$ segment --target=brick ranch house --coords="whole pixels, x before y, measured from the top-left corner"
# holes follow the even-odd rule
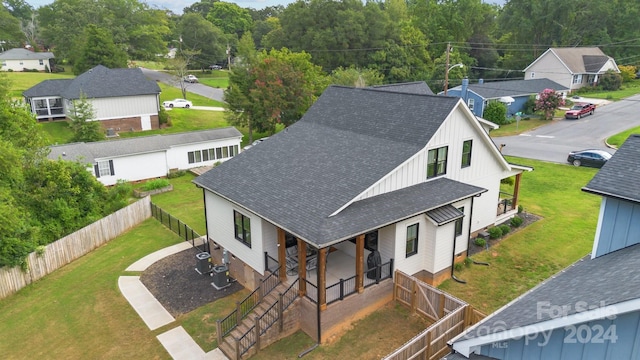
[[[116,133],[123,131],[136,131],[158,129],[160,104],[159,99],[160,89],[157,83],[147,78],[139,68],[110,69],[99,65],[72,79],[59,79],[45,80],[22,93],[25,100],[39,121],[63,119],[74,112],[74,104],[84,96],[93,107],[95,121],[100,121],[104,129],[112,129]]]
[[[331,85],[299,121],[265,141],[196,178],[194,183],[203,190],[207,233],[214,262],[220,263],[224,253],[232,276],[248,288],[255,289],[265,277],[276,271],[281,283],[298,285],[300,329],[323,343],[344,329],[345,322],[354,321],[376,310],[392,299],[393,276],[395,268],[435,285],[452,276],[454,262],[464,260],[474,234],[515,215],[521,174],[533,169],[508,163],[489,137],[487,128],[491,125],[478,119],[460,98],[430,95],[425,82],[373,88],[351,88]],[[500,191],[501,179],[515,178],[512,195]]]

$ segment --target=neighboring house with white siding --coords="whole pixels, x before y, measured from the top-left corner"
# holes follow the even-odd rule
[[[164,135],[158,135],[84,143],[75,143],[52,146],[48,157],[52,160],[58,160],[79,161],[87,164],[94,175],[105,185],[115,185],[118,180],[137,181],[166,176],[171,170],[184,170],[197,167],[212,166],[217,163],[226,161],[239,153],[243,134],[233,127],[224,128]]]
[[[299,293],[307,306],[322,312],[322,339],[354,315],[372,311],[390,298],[394,268],[414,275],[431,284],[438,284],[452,275],[454,263],[466,257],[470,241],[478,232],[515,215],[521,173],[532,169],[508,163],[491,140],[485,127],[459,98],[428,95],[426,83],[422,82],[399,86],[368,88],[329,87],[299,121],[260,144],[193,180],[204,191],[207,236],[216,252],[211,255],[216,262],[221,261],[220,251],[226,252],[232,276],[251,289],[280,264],[278,275],[283,282],[299,281]],[[315,310],[303,315],[303,330],[315,339]],[[500,191],[501,179],[516,177],[513,193],[505,194]]]
[[[55,57],[53,53],[49,52],[36,52],[21,48],[14,48],[1,53],[0,54],[0,71],[13,71],[20,72],[26,69],[31,70],[35,70],[45,72],[51,72],[52,68],[54,65],[53,60]]]
[[[591,253],[485,318],[451,341],[450,345],[457,354],[445,357],[449,359],[539,359],[543,360],[602,359],[640,359],[640,277],[638,273],[640,262],[640,169],[637,162],[640,155],[640,135],[631,135],[582,190],[586,192],[602,196],[598,222],[593,247]]]
[[[94,121],[100,121],[104,129],[112,129],[116,133],[123,131],[135,131],[156,129],[160,127],[158,114],[160,109],[159,95],[161,91],[157,83],[147,78],[139,68],[109,69],[100,64],[73,79],[59,79],[45,80],[22,93],[26,101],[39,121],[65,118],[74,111],[74,104],[84,98],[92,105],[94,112]]]
[[[612,57],[605,55],[598,47],[572,47],[568,48],[550,48],[541,55],[526,68],[524,70],[526,80],[546,78],[551,80],[569,89],[570,91],[578,89],[584,86],[593,86],[597,84],[600,76],[610,70],[618,73],[620,72],[615,61]]]

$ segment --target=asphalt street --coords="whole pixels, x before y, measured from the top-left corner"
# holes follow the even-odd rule
[[[222,89],[210,87],[199,83],[186,83],[186,90],[188,91],[220,102],[224,102],[223,97],[223,91]],[[180,89],[179,79],[171,74],[161,71],[157,71],[144,68],[141,68],[144,74],[149,78],[153,80],[162,82]]]
[[[640,107],[640,94],[626,99],[598,107],[594,115],[588,116],[574,120],[553,120],[550,124],[516,136],[500,137],[492,138],[496,146],[505,145],[502,150],[503,155],[515,156],[559,163],[566,163],[567,155],[571,151],[593,148],[606,150],[614,154],[615,149],[608,148],[604,140],[610,136],[633,127],[640,126],[640,119],[638,115]]]

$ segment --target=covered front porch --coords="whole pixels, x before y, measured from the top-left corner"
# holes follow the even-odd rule
[[[506,178],[501,180],[501,186],[498,199],[496,218],[496,225],[514,216],[518,210],[518,199],[522,173],[519,173],[514,176]]]
[[[298,291],[300,296],[305,297],[314,303],[319,304],[321,309],[325,309],[327,305],[341,300],[353,294],[364,292],[365,288],[372,286],[392,277],[393,271],[393,259],[382,259],[375,249],[369,246],[365,247],[367,235],[363,234],[356,237],[353,242],[348,240],[338,244],[316,250],[301,240],[296,240],[295,245],[287,244],[287,233],[283,230],[278,228],[278,238],[279,260],[272,259],[287,266],[279,266],[279,276],[282,282],[292,284],[298,279]],[[365,257],[369,260],[365,265]],[[368,237],[374,237],[370,233]]]

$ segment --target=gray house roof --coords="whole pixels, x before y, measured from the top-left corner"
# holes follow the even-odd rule
[[[441,179],[353,203],[335,215],[331,216],[350,201],[423,148],[460,100],[456,98],[402,93],[380,89],[330,86],[300,120],[256,147],[244,152],[195,179],[195,183],[253,212],[299,237],[320,246],[325,246],[417,213],[424,212],[485,190],[449,180]],[[435,191],[439,186],[445,186],[449,191]]]
[[[164,135],[158,135],[84,143],[85,142],[51,146],[48,158],[54,160],[60,159],[90,163],[94,163],[96,159],[113,158],[145,153],[167,150],[172,147],[190,144],[195,144],[215,140],[239,137],[243,136],[235,127],[226,127],[228,128],[215,129]]]
[[[13,48],[15,49],[10,49],[0,54],[0,60],[41,60],[39,59],[45,60],[55,58],[54,54],[50,52],[35,52],[22,48]]]
[[[426,95],[433,95],[434,93],[427,84],[423,81],[419,81],[415,82],[405,83],[392,84],[380,85],[372,86],[372,88],[380,89],[389,91],[393,91],[403,93],[419,94]]]
[[[572,74],[598,73],[606,62],[613,59],[605,54],[597,47],[568,47],[564,48],[550,48],[523,70],[526,71],[545,55],[550,52],[554,54],[558,59],[564,63]]]
[[[113,69],[109,69],[101,65],[99,65],[70,80],[46,80],[25,91],[23,95],[28,98],[46,96],[59,96],[68,99],[79,99],[82,93],[88,98],[98,98],[160,94],[160,88],[156,82],[148,79],[139,68]]]
[[[634,202],[640,202],[640,169],[638,165],[638,159],[640,159],[640,134],[635,134],[630,136],[600,170],[596,174],[592,179],[582,190],[587,192]]]
[[[496,99],[505,96],[517,97],[534,95],[539,93],[546,89],[553,89],[557,91],[565,91],[570,90],[564,86],[546,78],[540,78],[542,79],[520,80],[514,80],[490,82],[471,84],[468,85],[468,90],[473,92],[485,99]],[[451,89],[461,90],[462,86],[457,86]]]
[[[588,255],[559,273],[545,281],[511,303],[487,317],[463,336],[453,341],[470,339],[484,336],[494,332],[515,329],[522,329],[527,326],[555,319],[553,311],[539,311],[539,302],[545,302],[546,308],[558,306],[567,310],[562,316],[569,316],[580,312],[576,305],[577,301],[582,301],[589,306],[596,306],[600,308],[640,298],[640,275],[636,270],[640,265],[640,243],[593,259]]]

